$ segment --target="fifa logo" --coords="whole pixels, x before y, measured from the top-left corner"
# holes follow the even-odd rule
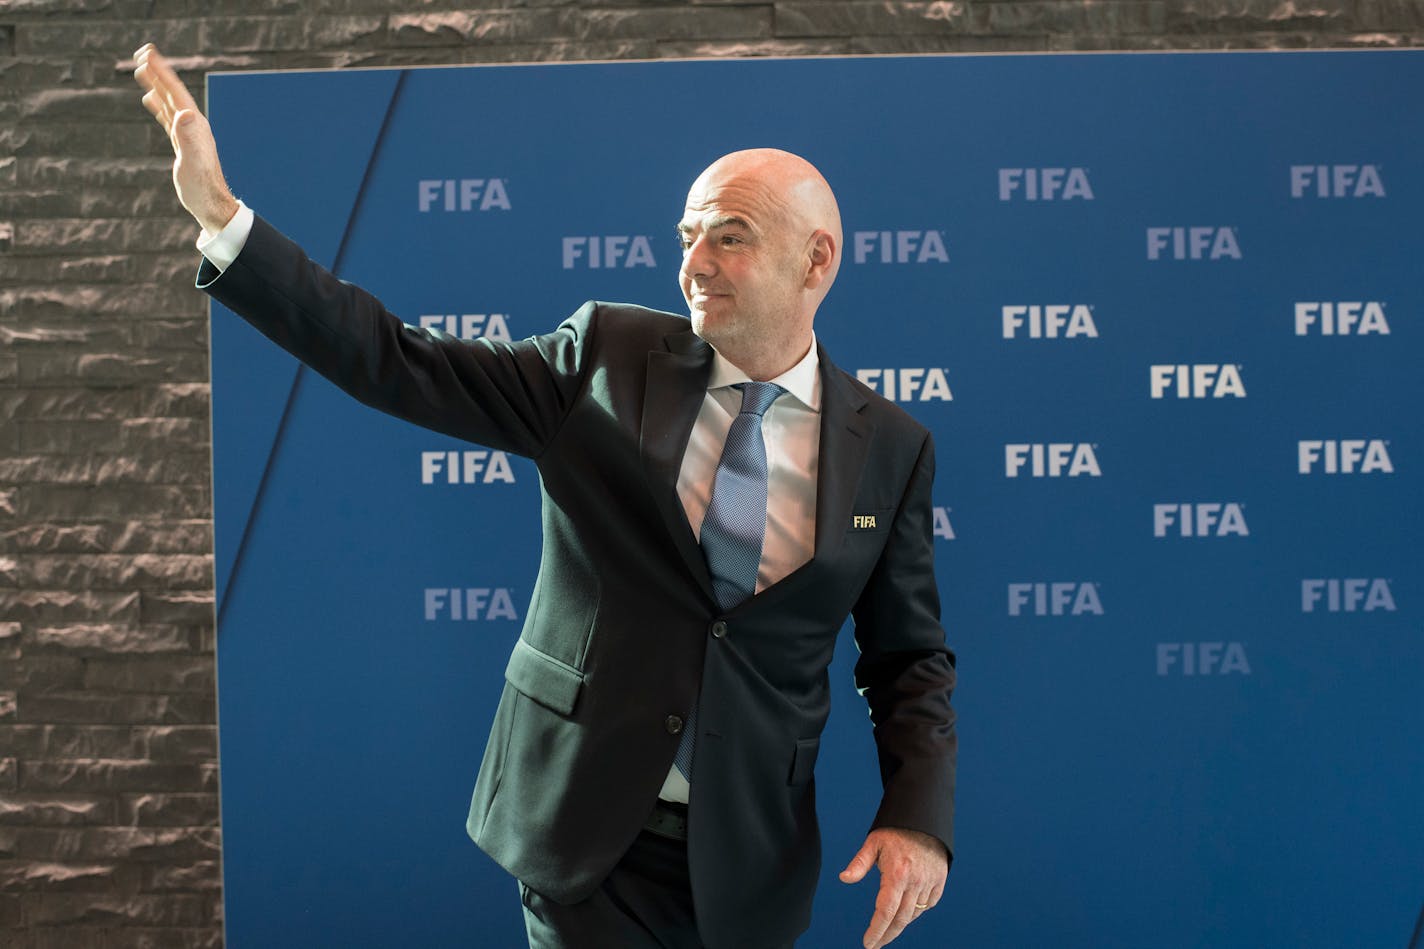
[[[1150,366],[1150,381],[1151,399],[1161,399],[1171,389],[1178,399],[1222,398],[1226,397],[1245,398],[1246,393],[1239,366],[1211,364],[1175,365],[1165,364]]]
[[[877,391],[890,401],[908,402],[915,401],[951,401],[953,397],[947,378],[947,369],[940,368],[856,369],[856,378],[871,389]]]
[[[1034,583],[1008,583],[1008,616],[1020,616],[1029,613],[1034,616],[1093,615],[1103,615],[1104,611],[1095,582],[1034,582]]]
[[[507,210],[511,209],[505,179],[496,178],[490,179],[472,178],[468,179],[448,179],[420,180],[418,184],[418,206],[421,213],[435,210],[468,212],[494,209]]]
[[[1370,612],[1375,610],[1396,611],[1396,606],[1388,580],[1381,578],[1333,578],[1329,579],[1302,579],[1301,584],[1301,610],[1305,613],[1315,612],[1321,606],[1328,612]]]
[[[429,621],[449,620],[458,621],[469,621],[518,620],[518,616],[514,604],[512,588],[503,587],[489,588],[478,587],[474,588],[425,588],[424,593],[424,620]]]
[[[1195,503],[1159,503],[1153,505],[1153,537],[1166,537],[1170,532],[1182,537],[1205,537],[1250,536],[1242,506],[1238,503],[1199,502]]]
[[[422,314],[419,318],[419,327],[426,329],[437,330],[457,338],[470,340],[482,337],[499,341],[511,341],[512,337],[508,325],[508,315],[499,313],[465,313],[463,314]]]
[[[949,258],[945,246],[942,231],[932,230],[887,230],[883,231],[856,231],[853,235],[853,257],[856,265],[874,261],[885,264],[925,263],[930,262],[949,263]]]
[[[1390,328],[1386,319],[1382,302],[1347,301],[1343,302],[1296,302],[1295,307],[1295,335],[1304,336],[1316,333],[1323,336],[1340,335],[1390,335]]]
[[[1332,165],[1294,165],[1290,167],[1290,191],[1292,198],[1316,197],[1321,198],[1339,198],[1386,197],[1385,190],[1377,165],[1336,164]]]
[[[1202,226],[1186,227],[1150,227],[1146,229],[1147,260],[1160,260],[1168,250],[1172,260],[1218,260],[1224,258],[1243,259],[1234,228],[1227,227]]]
[[[1099,334],[1095,323],[1091,306],[1083,304],[1064,305],[1005,305],[1001,310],[1003,339],[1021,338],[1018,331],[1027,329],[1027,338],[1036,339],[1072,338],[1079,336],[1097,338]]]
[[[1028,201],[1070,200],[1074,199],[1093,200],[1094,196],[1086,170],[1080,167],[1065,168],[1059,167],[1043,168],[998,168],[999,201],[1008,201],[1018,198]]]
[[[1156,643],[1156,673],[1160,678],[1171,675],[1196,676],[1237,674],[1250,675],[1251,669],[1242,642],[1187,642],[1183,643]]]
[[[602,236],[571,236],[562,238],[562,269],[573,269],[580,266],[590,269],[605,269],[647,267],[652,269],[656,265],[649,236],[606,235]]]
[[[1011,478],[1017,478],[1026,465],[1032,477],[1076,477],[1081,476],[1100,477],[1101,473],[1094,445],[1085,443],[1024,443],[1005,445],[1005,476]]]
[[[1394,469],[1387,448],[1387,441],[1378,439],[1300,440],[1298,444],[1298,473],[1303,474],[1316,473],[1318,467],[1323,474],[1393,473]]]

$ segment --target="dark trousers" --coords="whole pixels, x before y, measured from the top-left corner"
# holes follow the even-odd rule
[[[560,905],[519,883],[530,949],[703,949],[695,924],[685,841],[675,840],[644,830],[593,896],[574,905]]]

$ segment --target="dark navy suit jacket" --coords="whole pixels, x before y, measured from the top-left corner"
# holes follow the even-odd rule
[[[679,745],[678,722],[699,701],[696,777],[689,805],[689,861],[700,930],[709,947],[787,944],[808,926],[820,859],[812,772],[829,707],[828,663],[845,617],[852,614],[860,655],[854,675],[871,708],[884,794],[873,824],[927,831],[951,847],[956,738],[950,701],[955,659],[945,645],[932,562],[933,445],[926,429],[819,355],[823,397],[813,560],[729,612],[718,608],[707,568],[675,489],[682,456],[705,393],[713,352],[683,317],[626,305],[588,302],[550,334],[512,343],[462,339],[404,324],[364,290],[337,280],[259,217],[241,254],[221,276],[205,261],[198,285],[294,355],[366,404],[439,432],[534,459],[542,485],[543,558],[524,628],[513,650],[466,825],[471,838],[513,875],[558,902],[578,901],[592,892],[639,834]]]

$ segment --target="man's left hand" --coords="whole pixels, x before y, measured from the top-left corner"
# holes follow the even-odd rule
[[[944,844],[935,837],[918,831],[896,828],[878,828],[869,834],[863,846],[839,876],[843,883],[856,883],[863,879],[873,865],[879,868],[881,877],[875,912],[863,939],[864,949],[878,949],[895,939],[909,923],[940,901],[948,871],[948,856]]]

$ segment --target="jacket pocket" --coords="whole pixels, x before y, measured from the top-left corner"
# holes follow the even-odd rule
[[[563,715],[571,715],[584,681],[579,671],[531,646],[522,638],[517,640],[505,671],[506,681],[527,697]]]
[[[793,786],[806,783],[812,778],[814,766],[819,752],[820,738],[813,738],[797,739],[796,746],[788,783]]]

